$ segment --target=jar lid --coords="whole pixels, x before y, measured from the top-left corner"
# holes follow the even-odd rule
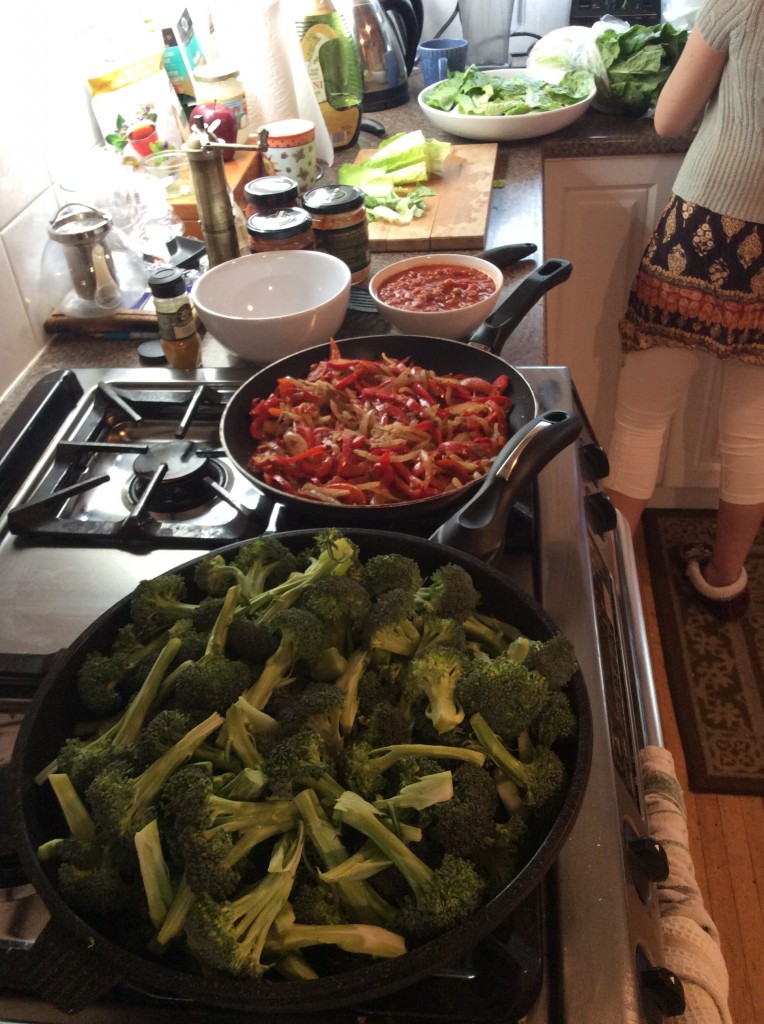
[[[253,237],[275,239],[295,236],[309,229],[312,225],[312,219],[309,213],[297,207],[290,207],[254,214],[247,220],[247,229]]]
[[[206,64],[193,69],[193,75],[196,80],[207,82],[216,82],[232,78],[236,78],[240,73],[238,68],[234,69],[219,65],[210,64]]]
[[[169,298],[184,294],[186,290],[183,273],[179,268],[171,265],[160,265],[153,269],[148,279],[148,284],[153,296],[161,298]]]
[[[299,188],[298,183],[288,176],[278,175],[266,176],[251,180],[245,183],[244,192],[247,199],[263,205],[271,205],[277,202],[282,203],[286,200],[297,199]]]
[[[303,197],[303,206],[311,212],[329,214],[346,212],[362,206],[364,202],[364,196],[362,191],[355,187],[347,185],[337,185],[333,186],[322,186],[308,191]]]
[[[55,241],[69,245],[87,243],[100,240],[107,234],[111,227],[112,220],[109,214],[81,204],[70,204],[59,209],[56,215],[49,225],[48,230],[49,237]]]

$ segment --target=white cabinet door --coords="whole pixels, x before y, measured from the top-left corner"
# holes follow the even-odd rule
[[[571,374],[598,439],[607,451],[610,438],[621,357],[618,323],[626,307],[629,290],[646,243],[669,196],[682,159],[681,154],[551,159],[544,161],[544,256],[566,258],[574,265],[570,280],[546,295],[546,339],[548,364],[570,366]],[[718,469],[715,451],[715,376],[712,372],[696,382],[672,430],[654,504],[687,505],[703,503],[718,481]]]

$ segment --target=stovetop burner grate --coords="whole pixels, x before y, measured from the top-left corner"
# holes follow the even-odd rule
[[[233,389],[206,384],[173,389],[118,386],[98,383],[89,402],[54,449],[47,468],[33,488],[7,514],[10,532],[44,542],[100,543],[104,545],[148,545],[212,547],[244,539],[263,526],[263,507],[269,503],[231,468],[219,446],[220,418]]]

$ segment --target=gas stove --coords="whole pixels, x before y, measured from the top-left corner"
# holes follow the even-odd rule
[[[592,769],[579,816],[556,864],[543,882],[495,933],[455,967],[377,1004],[283,1020],[283,1024],[391,1024],[424,1020],[434,1024],[559,1024],[653,1024],[680,1010],[681,986],[662,966],[661,931],[653,885],[665,867],[665,855],[648,836],[638,758],[639,747],[662,742],[629,532],[596,483],[607,471],[606,459],[587,427],[579,442],[563,450],[544,468],[520,505],[500,568],[538,601],[576,646],[594,717]],[[310,526],[262,495],[229,464],[218,442],[218,425],[224,405],[248,375],[235,367],[185,372],[150,368],[123,370],[70,370],[44,378],[0,431],[0,571],[7,596],[0,627],[0,760],[8,761],[24,706],[54,656],[141,580],[165,572],[216,547],[269,530]],[[198,1021],[227,1023],[234,1014],[157,994],[120,989],[73,1014],[58,1010],[50,993],[31,992],[17,969],[45,925],[48,915],[34,892],[14,875],[11,857],[0,890],[0,1020],[21,1022]],[[580,409],[567,369],[557,367],[518,368],[535,392],[540,409]],[[430,536],[433,523],[406,523],[407,532]]]

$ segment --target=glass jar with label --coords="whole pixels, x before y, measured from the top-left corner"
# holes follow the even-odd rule
[[[153,270],[148,281],[154,303],[162,349],[171,368],[184,369],[194,369],[201,365],[201,343],[197,328],[198,324],[195,310],[187,293],[182,270],[171,265],[160,265]]]
[[[315,249],[311,214],[303,209],[296,207],[268,211],[250,216],[246,224],[250,239],[250,248],[252,252],[262,252],[292,249]]]
[[[248,218],[258,213],[266,212],[270,210],[295,207],[298,201],[299,185],[294,179],[284,175],[267,175],[245,183],[243,190],[246,202],[245,214]]]
[[[306,193],[303,198],[303,206],[313,219],[313,228],[316,248],[337,257],[347,264],[351,271],[351,282],[356,285],[368,279],[370,263],[369,236],[363,192],[356,187],[345,185],[318,187]]]
[[[193,72],[195,84],[196,104],[222,105],[229,108],[234,116],[237,128],[236,141],[245,144],[249,136],[246,97],[244,87],[239,77],[239,71],[220,65],[207,64],[196,67]]]

